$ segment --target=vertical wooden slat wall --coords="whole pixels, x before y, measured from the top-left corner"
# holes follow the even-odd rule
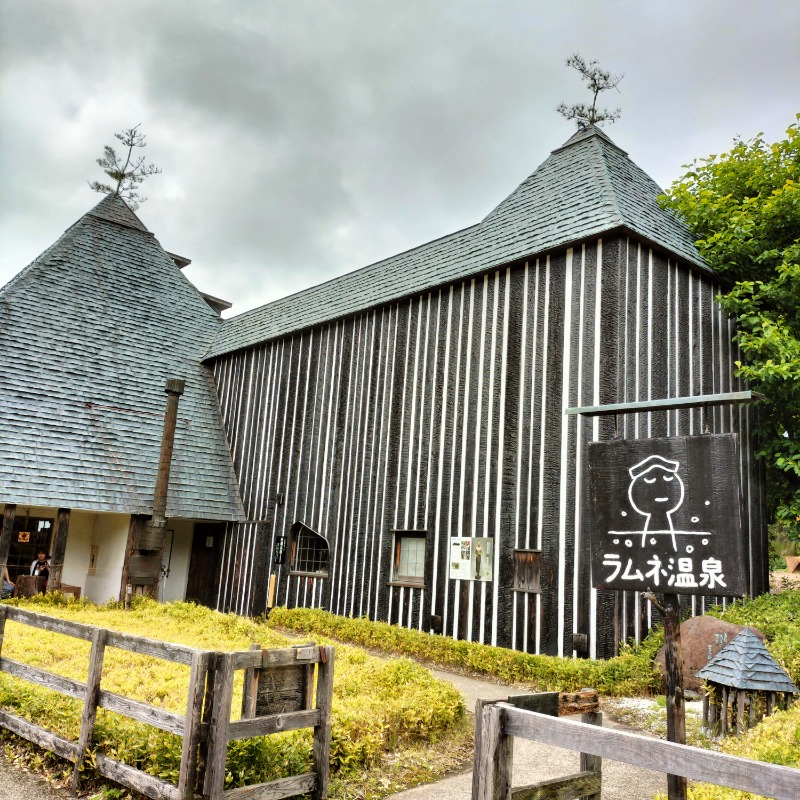
[[[217,607],[249,615],[266,611],[265,581],[253,574],[266,568],[276,573],[276,604],[324,608],[338,614],[363,615],[426,631],[439,624],[446,635],[538,653],[572,655],[574,633],[589,634],[589,656],[608,656],[619,642],[646,634],[653,612],[636,592],[620,596],[592,589],[587,536],[585,455],[588,442],[614,436],[614,419],[564,416],[564,407],[732,391],[742,388],[733,374],[733,327],[714,301],[716,285],[644,244],[623,236],[595,241],[472,278],[219,358],[212,365],[249,523],[228,526]],[[743,491],[750,534],[752,588],[763,591],[766,568],[760,556],[765,529],[760,510],[761,480],[751,462],[748,409],[728,408],[622,415],[617,421],[621,435],[638,438],[729,431],[741,433]],[[289,575],[287,565],[272,565],[275,540],[299,521],[326,538],[331,548],[328,579]],[[495,580],[483,583],[448,579],[448,539],[452,536],[481,536],[495,538]],[[424,588],[390,585],[393,531],[427,531],[427,561]],[[541,595],[515,594],[511,588],[514,548],[541,549]],[[703,598],[692,603],[695,613],[704,610]],[[259,566],[259,551],[269,554]]]

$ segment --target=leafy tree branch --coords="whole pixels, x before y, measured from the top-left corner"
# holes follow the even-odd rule
[[[756,415],[762,457],[766,460],[770,512],[792,539],[800,540],[800,124],[797,120],[788,128],[785,140],[767,144],[760,133],[749,142],[737,137],[730,152],[695,160],[660,200],[683,217],[693,232],[699,252],[714,270],[733,280],[733,287],[718,298],[724,309],[736,319],[736,338],[742,355],[736,374],[766,396]]]

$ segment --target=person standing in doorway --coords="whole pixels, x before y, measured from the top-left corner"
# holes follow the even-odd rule
[[[37,550],[37,559],[31,563],[30,575],[38,577],[49,578],[49,562],[47,554],[44,549]]]

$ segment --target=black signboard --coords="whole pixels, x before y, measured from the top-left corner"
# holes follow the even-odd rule
[[[747,587],[745,548],[742,530],[738,442],[735,434],[708,435],[589,443],[589,458],[592,527],[591,536],[593,584],[599,588],[720,596],[745,595]]]

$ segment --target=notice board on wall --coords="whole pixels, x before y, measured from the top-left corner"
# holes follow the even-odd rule
[[[449,575],[450,579],[470,580],[488,582],[493,580],[494,568],[494,539],[486,537],[452,537],[450,541],[449,564]]]
[[[591,504],[591,540],[593,585],[600,588],[721,596],[742,595],[748,590],[743,530],[738,439],[734,433],[696,436],[593,442],[588,445]]]

